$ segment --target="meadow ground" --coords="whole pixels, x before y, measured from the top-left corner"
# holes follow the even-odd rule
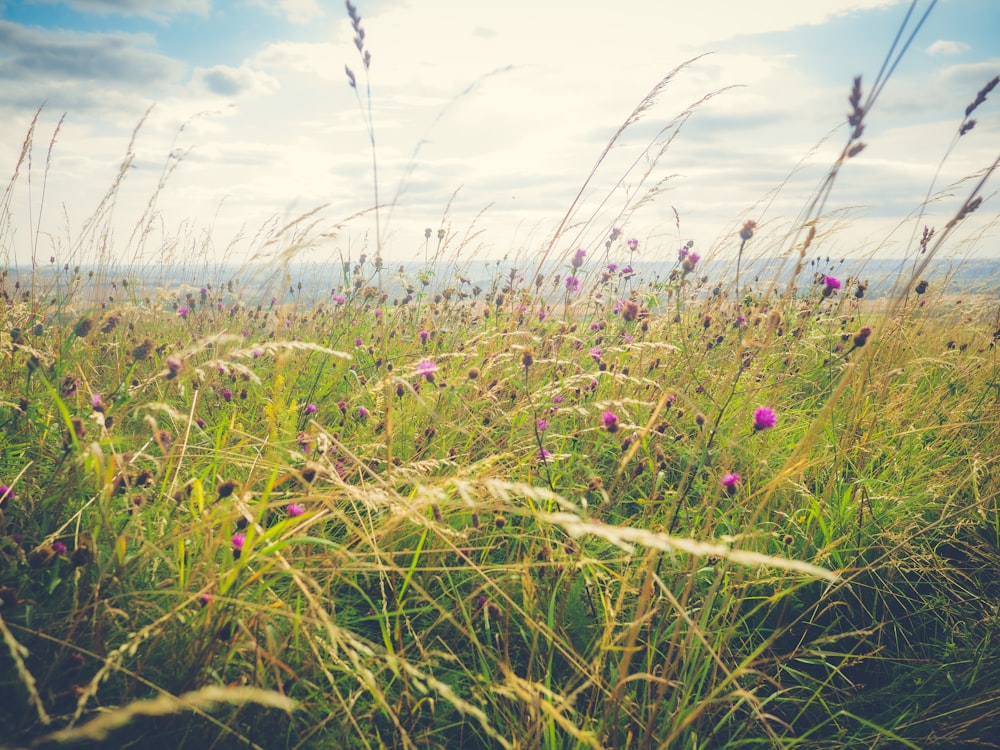
[[[107,255],[106,213],[96,218],[94,263],[80,267],[61,258],[20,269],[10,262],[12,180],[0,203],[5,267],[0,273],[0,633],[0,742],[4,747],[511,748],[1000,748],[1000,377],[997,278],[959,290],[933,261],[981,201],[987,168],[947,226],[925,232],[888,292],[877,295],[823,252],[823,205],[841,164],[857,156],[863,108],[857,81],[851,95],[856,127],[797,235],[773,239],[751,221],[728,239],[733,263],[707,265],[692,246],[657,250],[667,267],[650,277],[633,270],[637,247],[615,228],[596,247],[547,249],[476,279],[437,256],[415,270],[386,268],[377,254],[330,264],[336,283],[312,300],[288,253],[253,281],[221,266],[188,270],[184,285],[136,272]],[[751,255],[784,261],[780,274],[755,271]]]

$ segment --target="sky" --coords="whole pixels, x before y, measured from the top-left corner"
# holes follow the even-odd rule
[[[365,72],[343,4],[319,0],[0,0],[0,168],[7,172],[0,218],[0,253],[5,263],[84,263],[110,257],[123,262],[192,259],[353,258],[380,250],[387,261],[423,260],[445,230],[444,257],[536,258],[563,223],[552,249],[565,254],[581,246],[597,258],[612,227],[639,241],[639,259],[663,260],[688,240],[704,253],[733,254],[744,219],[761,224],[754,248],[761,256],[789,249],[788,235],[847,139],[847,97],[856,74],[866,96],[912,3],[908,0],[624,0],[616,5],[594,0],[357,0],[371,68]],[[939,0],[866,118],[865,150],[845,165],[828,200],[820,232],[826,254],[904,256],[922,225],[943,226],[972,188],[962,179],[993,162],[1000,152],[1000,88],[976,111],[977,127],[954,142],[966,106],[1000,69],[1000,1]],[[950,252],[998,257],[996,178]],[[377,237],[369,108],[381,205]],[[680,67],[627,128],[619,130],[649,93]],[[28,156],[12,181],[27,135],[37,115]],[[931,2],[917,1],[906,35]],[[357,75],[358,90],[348,86],[345,64]]]

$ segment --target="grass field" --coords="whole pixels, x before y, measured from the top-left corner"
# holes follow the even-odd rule
[[[304,301],[292,266],[275,262],[267,288],[206,270],[200,285],[159,286],[108,261],[79,269],[57,257],[43,268],[2,271],[0,403],[0,740],[5,746],[587,748],[1000,748],[1000,316],[994,279],[967,296],[934,276],[932,261],[974,209],[990,167],[948,224],[924,235],[891,294],[873,300],[863,278],[841,275],[815,236],[828,192],[822,187],[797,236],[774,239],[749,222],[728,241],[733,262],[706,275],[695,247],[662,249],[671,269],[653,279],[630,271],[636,248],[615,228],[599,246],[559,251],[558,235],[534,260],[516,259],[487,279],[471,279],[438,258],[415,274],[395,274],[374,257],[336,261],[340,279],[318,305]],[[740,265],[749,252],[788,259],[780,284]],[[0,243],[13,236],[8,202],[19,181],[16,170],[1,205]],[[858,131],[829,174],[860,153]],[[866,115],[857,85],[851,100],[859,124]]]

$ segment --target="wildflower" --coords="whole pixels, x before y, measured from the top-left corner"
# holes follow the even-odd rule
[[[304,514],[305,510],[303,506],[295,503],[291,503],[286,506],[286,511],[289,517],[295,518],[300,516]]]
[[[103,413],[106,409],[106,406],[103,401],[100,393],[94,393],[91,397],[91,403],[92,407],[95,411]]]
[[[180,371],[183,365],[183,361],[174,356],[168,356],[165,362],[168,370],[167,379],[174,379]]]
[[[539,322],[542,322],[547,317],[547,313],[543,310],[538,311],[538,318]]]
[[[752,237],[756,228],[756,222],[752,220],[747,220],[744,224],[740,232],[740,237],[743,242],[749,241]]]
[[[927,291],[928,287],[928,282],[925,280],[921,280],[916,286],[914,290],[918,295],[922,295]]]
[[[52,550],[57,554],[62,554],[66,552],[67,548],[65,544],[59,541],[54,541],[51,546]]]
[[[426,345],[430,335],[429,331],[425,330],[421,330],[419,333],[419,337],[423,345]]]
[[[363,420],[367,419],[370,415],[369,410],[363,406],[359,406],[358,409],[358,417]]]
[[[741,480],[741,474],[734,472],[730,472],[723,475],[721,479],[721,485],[724,491],[727,495],[731,495],[735,493],[738,485]]]
[[[306,414],[315,414],[317,411],[317,407],[314,403],[309,403],[305,405],[304,410]]]
[[[429,382],[434,382],[434,373],[438,371],[438,366],[433,360],[425,359],[418,363],[416,370],[417,374],[425,378]]]
[[[579,287],[579,280],[576,276],[571,275],[566,277],[565,282],[565,286],[568,292],[574,292],[578,291]]]
[[[626,265],[621,271],[621,275],[627,277],[634,275],[634,269],[630,265]]]
[[[235,533],[231,539],[232,551],[234,559],[239,559],[240,556],[246,541],[246,535],[243,533]]]
[[[682,270],[689,273],[693,271],[700,258],[699,254],[692,251],[688,251],[683,259],[681,263]]]
[[[338,408],[342,413],[346,412],[346,402],[342,400],[341,400],[336,403]]]
[[[617,415],[610,410],[607,410],[603,413],[602,418],[604,428],[607,432],[612,433],[616,432],[619,428],[619,421]]]
[[[602,349],[599,347],[593,347],[589,353],[592,358],[595,362],[600,360],[602,353]]]
[[[224,401],[231,402],[233,393],[229,389],[224,389],[221,391],[221,395]]]
[[[523,365],[526,369],[531,367],[534,363],[534,354],[533,350],[529,349],[525,349],[522,354],[521,360]]]
[[[191,310],[186,306],[182,306],[177,310],[177,314],[183,319],[186,319]]]
[[[337,294],[332,294],[331,299],[336,305],[341,305],[346,303],[346,299],[343,295]]]
[[[609,263],[606,267],[608,272],[613,273],[617,271],[618,269],[618,265],[614,263]]]
[[[12,500],[17,496],[13,488],[6,485],[0,485],[0,509],[6,504],[8,500]]]
[[[537,420],[536,427],[537,431],[541,433],[545,431],[549,428],[550,424],[545,418]]]
[[[202,418],[198,417],[195,421],[197,426],[201,429],[205,430],[206,424],[206,423]]]
[[[582,266],[586,256],[586,251],[579,247],[575,252],[574,256],[571,260],[571,264],[573,268],[579,268]]]
[[[622,234],[622,230],[617,227],[613,227],[609,238],[612,243],[619,238]]]
[[[822,295],[824,298],[832,295],[834,291],[841,289],[841,282],[835,277],[827,275],[823,279],[823,285]]]
[[[757,408],[754,412],[753,427],[755,432],[771,428],[775,426],[777,420],[777,416],[773,409],[765,406]]]
[[[362,347],[364,344],[363,340],[359,337],[355,339],[355,346],[358,347]]]
[[[548,461],[547,460],[552,457],[550,452],[544,448],[540,448],[536,455],[543,463]]]
[[[635,238],[631,238],[627,240],[627,245],[630,251],[633,252],[637,251],[639,245],[639,241]]]
[[[853,339],[853,344],[855,348],[860,348],[864,346],[872,332],[872,328],[865,326],[859,330]]]

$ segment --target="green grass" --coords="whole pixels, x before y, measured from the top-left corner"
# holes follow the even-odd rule
[[[781,284],[755,278],[735,261],[707,281],[690,254],[657,280],[608,269],[602,256],[623,266],[632,253],[618,233],[585,254],[531,264],[475,283],[439,260],[390,287],[379,262],[353,261],[335,293],[317,306],[304,300],[288,266],[276,266],[262,305],[244,278],[215,278],[206,266],[202,291],[152,287],[105,258],[92,273],[56,264],[23,283],[2,272],[0,483],[11,490],[0,509],[0,735],[9,747],[109,741],[150,747],[939,748],[1000,746],[1000,651],[997,647],[1000,552],[1000,376],[996,295],[947,296],[927,265],[978,196],[981,182],[886,299],[872,299],[852,277],[834,289],[812,233],[788,241],[799,267]],[[766,256],[784,243],[748,225],[731,246]],[[754,413],[772,408],[777,422],[755,430]],[[0,241],[13,237],[7,210]]]

